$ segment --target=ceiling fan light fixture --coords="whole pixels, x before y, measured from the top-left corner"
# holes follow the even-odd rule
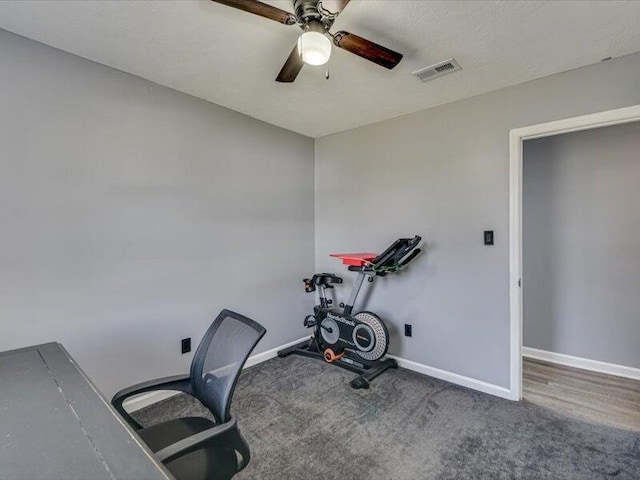
[[[323,65],[327,63],[330,57],[332,48],[331,41],[328,36],[317,31],[306,31],[299,36],[298,43],[298,49],[304,63],[315,66]]]

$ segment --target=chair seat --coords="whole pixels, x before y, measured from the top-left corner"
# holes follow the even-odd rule
[[[218,447],[198,450],[166,464],[167,469],[179,480],[200,480],[204,479],[219,480],[230,479],[237,471],[237,458],[235,450]],[[188,417],[171,420],[136,431],[154,453],[176,442],[213,427],[215,423],[208,419],[201,417]]]

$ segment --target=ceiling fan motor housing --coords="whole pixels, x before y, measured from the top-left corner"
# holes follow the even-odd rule
[[[294,0],[294,9],[296,16],[298,20],[303,26],[311,22],[316,22],[321,23],[323,16],[318,9],[318,0]]]

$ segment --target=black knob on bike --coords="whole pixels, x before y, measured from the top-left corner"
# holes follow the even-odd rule
[[[306,328],[311,328],[316,326],[317,325],[317,321],[314,315],[307,315],[309,316],[305,317],[303,324]]]

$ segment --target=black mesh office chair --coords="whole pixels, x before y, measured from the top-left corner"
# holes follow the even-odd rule
[[[194,355],[189,375],[168,377],[149,381],[122,390],[113,397],[112,404],[136,431],[158,458],[178,480],[228,479],[245,467],[251,458],[249,448],[238,429],[236,421],[230,414],[230,404],[239,375],[249,355],[266,331],[261,325],[250,319],[229,310],[223,310],[207,330]],[[123,401],[132,396],[156,390],[177,390],[194,396],[212,412],[215,422],[203,417],[178,418],[145,428],[129,415],[123,408]]]

